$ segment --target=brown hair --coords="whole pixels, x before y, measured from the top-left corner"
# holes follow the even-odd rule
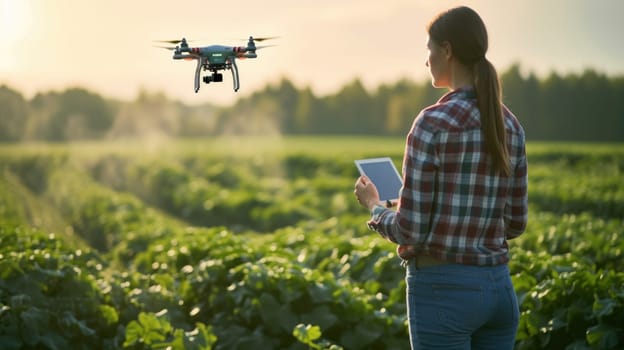
[[[440,45],[444,42],[448,42],[451,47],[453,56],[466,66],[473,69],[474,85],[481,117],[481,127],[487,150],[491,157],[495,170],[508,177],[511,172],[501,100],[501,86],[495,68],[485,57],[488,46],[488,37],[486,27],[479,15],[473,9],[463,6],[450,9],[439,14],[428,26],[428,33],[431,40]]]

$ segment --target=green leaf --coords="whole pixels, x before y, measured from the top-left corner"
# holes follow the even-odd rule
[[[144,344],[153,344],[164,341],[169,333],[172,331],[172,327],[168,321],[162,318],[158,318],[155,314],[151,313],[147,313],[141,312],[139,315],[139,321],[144,331],[142,336]]]
[[[176,329],[173,334],[173,339],[170,343],[170,349],[173,350],[182,350],[189,349],[193,348],[191,346],[187,346],[185,345],[186,341],[184,333],[185,332],[181,329]]]
[[[62,318],[62,322],[66,327],[76,329],[84,336],[88,337],[94,335],[95,331],[87,326],[85,322],[77,320],[74,315],[69,312],[65,312]]]
[[[143,328],[137,321],[133,320],[126,326],[125,333],[125,341],[123,345],[125,347],[130,347],[136,344],[140,344],[142,341]]]
[[[332,291],[328,286],[317,282],[310,286],[309,290],[310,296],[315,303],[331,302],[333,300]]]
[[[21,294],[17,295],[11,296],[10,303],[10,307],[16,311],[19,312],[28,308],[29,308],[32,302],[32,298],[28,295],[24,294]]]
[[[331,309],[326,305],[316,306],[312,311],[301,316],[301,321],[307,323],[314,324],[318,325],[321,329],[328,329],[335,325],[338,321],[338,316],[332,313]]]
[[[321,327],[309,325],[297,324],[293,330],[293,335],[298,341],[311,347],[315,349],[321,349],[318,345],[313,342],[320,338],[322,334],[320,328]]]
[[[27,310],[23,311],[20,315],[22,321],[25,328],[25,333],[29,335],[24,340],[28,345],[33,346],[37,344],[39,340],[41,334],[45,333],[47,329],[50,329],[50,314],[46,311],[38,308],[32,307]]]
[[[276,333],[280,333],[280,329],[287,332],[291,330],[294,325],[298,322],[298,317],[292,310],[289,304],[280,305],[274,296],[264,292],[259,298],[260,308],[260,315],[262,318],[264,325],[269,329]]]
[[[565,350],[591,350],[591,347],[587,346],[585,340],[578,340],[570,344],[565,347]]]
[[[617,301],[609,298],[599,299],[594,301],[592,310],[594,315],[599,318],[606,316],[611,315],[618,305]]]
[[[598,324],[597,326],[591,327],[587,330],[586,337],[588,343],[593,346],[596,346],[601,349],[610,349],[614,347],[619,344],[619,329],[605,324]]]
[[[345,348],[350,349],[360,349],[365,348],[369,345],[374,341],[382,336],[382,330],[376,327],[370,323],[363,323],[358,325],[353,329],[343,332],[341,337],[340,342]]]
[[[14,273],[17,275],[23,275],[24,271],[22,270],[17,262],[7,259],[3,260],[0,260],[0,280],[8,280]]]
[[[312,341],[314,341],[320,338],[322,334],[321,330],[319,326],[313,326],[308,325],[306,328],[308,336],[308,338]]]
[[[212,333],[211,328],[206,326],[202,323],[197,323],[195,329],[189,332],[183,333],[183,346],[181,350],[189,349],[206,350],[210,350],[218,338]]]
[[[115,324],[119,321],[119,317],[117,311],[112,307],[108,305],[100,305],[99,308],[100,313],[106,324],[108,326]]]

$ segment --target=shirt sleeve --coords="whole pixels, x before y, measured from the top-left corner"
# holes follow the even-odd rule
[[[429,233],[431,217],[434,203],[435,181],[437,173],[438,161],[435,143],[436,134],[426,123],[422,113],[415,120],[411,130],[407,137],[403,162],[403,185],[401,189],[399,203],[396,211],[380,207],[373,208],[371,219],[368,223],[370,228],[374,230],[389,241],[402,245],[420,245],[425,242]]]
[[[525,231],[528,219],[528,168],[525,148],[524,145],[524,139],[522,138],[522,145],[520,149],[521,154],[519,155],[517,164],[514,170],[512,187],[506,208],[505,218],[507,239],[512,239],[518,237]]]

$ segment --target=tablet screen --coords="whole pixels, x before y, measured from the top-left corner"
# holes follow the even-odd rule
[[[392,201],[398,199],[400,190],[402,185],[402,179],[392,161],[388,156],[383,158],[376,158],[356,160],[355,163],[361,175],[366,175],[375,185],[382,201],[390,200]]]

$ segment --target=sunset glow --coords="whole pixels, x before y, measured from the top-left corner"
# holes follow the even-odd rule
[[[13,51],[18,49],[19,41],[27,37],[28,31],[32,24],[30,9],[30,0],[0,0],[0,71],[8,70],[13,68],[18,63],[15,56],[13,55]]]
[[[358,77],[369,89],[405,78],[416,80],[427,79],[425,56],[425,26],[434,15],[445,9],[459,5],[455,0],[428,1],[396,0],[388,2],[348,0],[337,2],[327,0],[296,2],[283,0],[223,2],[218,9],[199,0],[177,3],[140,0],[129,2],[118,0],[91,2],[68,0],[0,0],[0,84],[7,84],[30,96],[39,91],[79,85],[108,96],[126,99],[133,99],[140,89],[163,92],[168,96],[194,104],[204,103],[227,104],[285,76],[299,86],[310,86],[316,94],[331,94]],[[617,18],[624,10],[624,2],[616,0],[592,2],[582,0],[541,2],[537,0],[492,2],[485,0],[468,0],[462,2],[478,11],[486,23],[490,36],[489,58],[501,72],[515,63],[520,63],[525,71],[545,75],[553,71],[562,73],[579,72],[589,67],[610,74],[624,74],[624,46],[616,44],[618,34],[624,32],[624,23]],[[153,47],[154,40],[167,40],[185,37],[198,40],[193,45],[241,45],[249,35],[264,36],[279,36],[273,47],[262,50],[257,59],[240,61],[241,89],[234,95],[229,77],[221,84],[212,84],[197,95],[193,90],[194,64],[171,60],[171,52]]]

